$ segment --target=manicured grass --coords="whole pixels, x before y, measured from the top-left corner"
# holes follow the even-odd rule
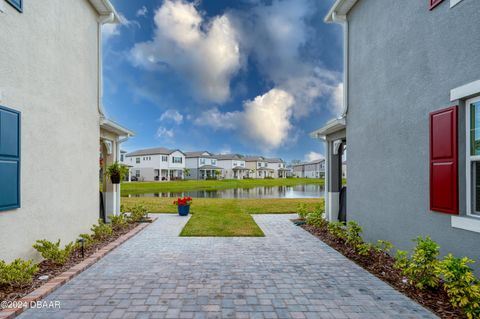
[[[307,203],[308,206],[313,206],[317,204],[323,204],[323,199],[217,199],[194,199],[191,208],[192,217],[182,231],[180,236],[201,236],[224,237],[237,237],[246,236],[257,237],[264,236],[262,231],[255,222],[250,214],[265,213],[294,213],[300,203]],[[173,198],[144,198],[122,198],[122,204],[127,209],[136,204],[144,204],[151,213],[177,213],[177,207],[173,205]]]
[[[167,192],[182,192],[202,190],[216,190],[236,188],[251,188],[261,186],[291,186],[307,184],[311,184],[324,185],[324,179],[290,178],[292,179],[253,179],[231,180],[192,180],[163,182],[126,182],[122,183],[121,190],[122,196],[130,194],[158,193]]]

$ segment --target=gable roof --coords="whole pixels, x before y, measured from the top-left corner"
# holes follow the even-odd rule
[[[219,154],[214,156],[218,160],[243,160],[243,158],[238,154]]]
[[[335,22],[335,16],[346,16],[348,13],[358,1],[359,0],[336,0],[335,2],[324,19],[325,23],[331,23]]]
[[[204,158],[215,158],[213,154],[207,151],[193,151],[191,152],[185,152],[186,157],[189,158],[203,157]],[[203,155],[206,154],[208,155]]]
[[[180,153],[184,154],[183,152],[177,149],[170,149],[159,147],[157,148],[153,148],[137,150],[127,154],[126,156],[129,157],[133,156],[152,155],[169,155],[177,151],[182,152]]]
[[[269,163],[284,163],[284,161],[280,158],[266,158],[266,161]]]
[[[245,156],[243,159],[247,162],[252,162],[263,161],[267,160],[262,156]]]

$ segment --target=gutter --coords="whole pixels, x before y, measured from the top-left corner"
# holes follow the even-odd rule
[[[348,21],[346,15],[338,15],[334,10],[332,13],[332,21],[341,24],[343,27],[343,39],[344,45],[343,60],[344,64],[343,81],[343,108],[342,113],[340,118],[345,118],[347,114],[348,110],[348,89],[349,71],[348,73],[349,67],[349,39],[348,41],[349,33],[349,26]]]

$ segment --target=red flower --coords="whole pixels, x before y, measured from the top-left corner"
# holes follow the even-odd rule
[[[190,197],[185,197],[183,198],[178,198],[175,202],[174,200],[174,205],[183,206],[187,205],[191,205],[192,202],[192,198]]]

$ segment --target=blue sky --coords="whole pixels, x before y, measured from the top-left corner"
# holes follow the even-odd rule
[[[140,0],[134,1],[112,0],[122,19],[122,24],[103,26],[104,90],[103,102],[108,117],[133,130],[137,135],[122,145],[128,152],[139,148],[160,147],[179,148],[186,151],[207,150],[218,153],[228,152],[282,157],[289,161],[295,159],[303,160],[314,159],[324,152],[322,143],[309,137],[308,133],[337,115],[341,107],[342,85],[342,38],[340,26],[324,24],[323,19],[334,0],[234,0],[229,1],[203,0],[197,1],[175,0]]]

